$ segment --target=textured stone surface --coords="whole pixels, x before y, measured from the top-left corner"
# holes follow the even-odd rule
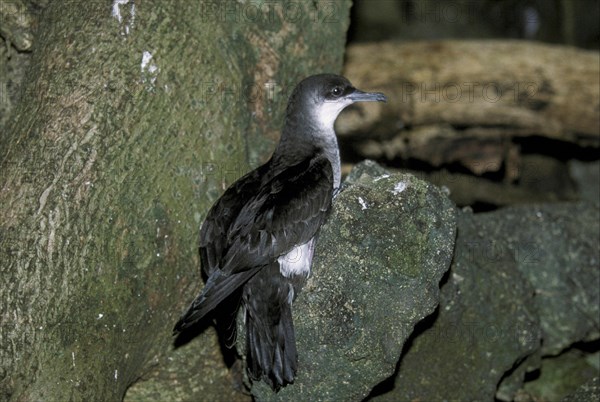
[[[595,367],[586,360],[586,354],[579,350],[575,349],[570,350],[558,356],[549,358],[542,359],[542,363],[539,371],[539,376],[533,381],[526,383],[523,388],[526,392],[539,400],[548,401],[558,401],[567,396],[576,392],[579,387],[600,374],[597,368]],[[598,353],[596,353],[596,359],[598,359]]]
[[[575,160],[569,161],[569,169],[570,173],[577,185],[581,198],[592,203],[600,203],[600,161],[588,162],[583,162]]]
[[[350,172],[342,184],[342,188],[344,189],[354,184],[362,178],[367,181],[369,177],[374,179],[378,179],[382,177],[389,176],[390,172],[380,165],[374,161],[370,160],[365,160],[359,164],[354,167]]]
[[[550,384],[556,389],[572,389],[578,383],[567,375],[553,375],[551,357],[578,343],[597,341],[599,324],[598,218],[598,206],[585,203],[565,203],[502,209],[494,212],[473,215],[465,211],[459,215],[457,240],[454,259],[447,282],[442,285],[440,305],[436,314],[421,324],[400,362],[397,376],[380,385],[373,394],[377,401],[430,400],[492,400],[495,396],[501,400],[512,400],[522,384],[526,373],[539,369],[541,376],[530,382],[522,393],[532,395]],[[572,368],[585,365],[586,354],[570,357]],[[462,385],[458,387],[448,387],[449,383]],[[553,393],[552,397],[560,398],[561,393]]]
[[[533,288],[518,270],[514,255],[509,254],[496,256],[492,249],[488,249],[485,240],[489,227],[469,212],[459,214],[458,234],[454,259],[447,282],[442,286],[440,305],[435,315],[419,325],[420,329],[400,363],[393,391],[372,398],[377,401],[420,400],[426,401],[451,400],[493,400],[498,382],[513,365],[537,349],[540,343],[540,328],[535,309]]]
[[[493,213],[478,215],[478,219],[488,228],[485,235],[491,257],[496,258],[504,254],[514,254],[518,268],[531,283],[535,289],[535,303],[539,311],[544,339],[542,349],[543,355],[554,355],[578,341],[591,341],[599,338],[600,318],[600,277],[598,253],[600,241],[599,218],[599,206],[585,203],[565,203],[563,204],[548,204],[539,206],[507,208]]]
[[[439,299],[439,281],[450,265],[455,236],[455,207],[439,189],[410,175],[396,175],[374,178],[363,172],[354,172],[357,181],[337,196],[329,221],[322,229],[317,248],[313,274],[295,303],[294,314],[299,354],[299,370],[296,382],[275,394],[262,383],[254,384],[252,391],[257,400],[308,401],[336,400],[359,401],[368,395],[372,387],[393,373],[404,343],[412,331],[415,324],[434,311]]]
[[[562,399],[562,402],[597,402],[600,398],[600,377],[595,377],[595,378],[582,385],[572,394]]]
[[[482,215],[482,219],[492,219],[489,224],[504,232],[511,249],[517,251],[519,268],[536,288],[535,302],[538,307],[544,337],[543,346],[534,358],[529,357],[500,383],[497,398],[508,401],[523,380],[524,373],[535,368],[542,374],[527,385],[528,392],[537,392],[550,386],[558,389],[579,384],[565,375],[552,375],[547,371],[553,371],[552,356],[581,341],[593,341],[598,339],[598,314],[599,304],[598,240],[599,234],[598,207],[585,203],[571,203],[517,208],[503,210],[504,218],[500,219],[493,218],[493,214]],[[547,357],[540,360],[543,355]]]
[[[509,371],[498,385],[498,388],[495,396],[497,400],[510,402],[511,401],[520,401],[517,396],[523,391],[522,388],[528,372],[533,377],[540,368],[542,363],[541,350],[538,349],[536,352],[528,356],[511,371]]]

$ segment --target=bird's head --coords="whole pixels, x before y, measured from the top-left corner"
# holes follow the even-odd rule
[[[299,83],[294,90],[289,100],[286,117],[301,116],[305,123],[315,125],[320,129],[332,132],[334,123],[340,112],[346,107],[356,102],[372,101],[381,102],[387,102],[384,93],[374,92],[364,92],[353,87],[349,80],[342,76],[331,74],[321,74],[308,77]]]

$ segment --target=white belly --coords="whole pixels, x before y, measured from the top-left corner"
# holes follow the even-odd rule
[[[278,260],[280,267],[280,271],[282,275],[288,278],[292,276],[299,275],[309,276],[314,249],[314,238],[308,242],[302,245],[296,247],[286,254],[279,257]]]

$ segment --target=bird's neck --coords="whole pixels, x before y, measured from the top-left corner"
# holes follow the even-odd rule
[[[333,185],[334,189],[339,188],[341,177],[341,167],[338,142],[333,127],[320,127],[307,121],[300,124],[288,120],[284,127],[280,141],[273,155],[272,160],[276,165],[286,165],[290,166],[299,163],[307,158],[314,157],[321,154],[325,156],[331,164],[333,173]]]

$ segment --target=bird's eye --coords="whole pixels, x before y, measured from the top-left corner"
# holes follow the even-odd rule
[[[343,90],[341,87],[337,86],[331,90],[331,94],[336,97],[342,96]]]

